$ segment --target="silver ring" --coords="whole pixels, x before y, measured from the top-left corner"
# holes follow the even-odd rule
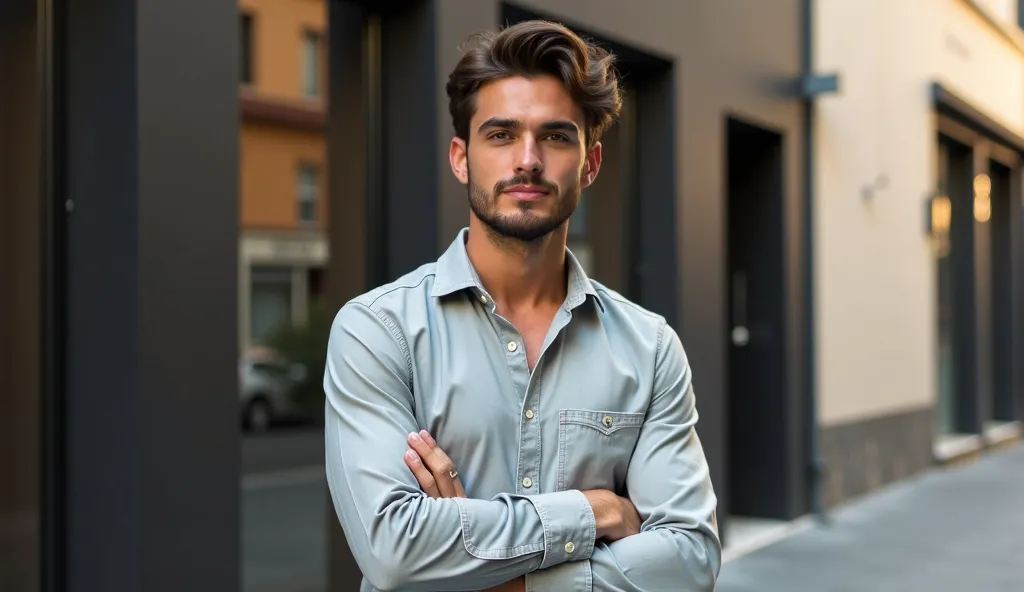
[[[454,480],[455,479],[457,478],[459,474],[457,470],[453,470],[449,472],[449,474],[450,478]]]

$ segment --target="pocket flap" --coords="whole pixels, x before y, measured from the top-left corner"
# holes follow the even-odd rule
[[[610,434],[620,429],[640,427],[644,419],[644,413],[635,413],[577,409],[560,409],[559,414],[560,424],[574,424],[586,426],[600,431],[605,434]]]

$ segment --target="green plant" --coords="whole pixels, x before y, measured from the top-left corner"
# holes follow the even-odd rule
[[[324,399],[323,382],[328,342],[333,316],[321,301],[311,303],[306,324],[284,323],[273,330],[265,337],[264,344],[272,349],[291,363],[301,364],[305,369],[305,375],[297,383],[291,394],[298,407],[307,413],[316,414],[322,412]]]

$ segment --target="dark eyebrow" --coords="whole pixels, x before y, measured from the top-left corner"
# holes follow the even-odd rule
[[[565,120],[554,120],[545,122],[541,126],[542,131],[553,131],[562,132],[579,135],[579,128],[575,123]]]
[[[521,127],[522,123],[520,120],[500,117],[491,117],[483,122],[479,127],[479,131],[483,131],[490,128],[498,128],[515,129]]]
[[[479,132],[492,128],[515,129],[522,127],[522,121],[513,118],[491,117],[483,122],[479,128]],[[551,120],[543,123],[540,127],[542,131],[549,132],[556,131],[579,135],[580,131],[576,124],[567,120]]]

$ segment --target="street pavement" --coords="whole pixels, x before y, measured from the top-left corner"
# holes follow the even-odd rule
[[[1024,444],[1011,449],[993,452],[974,463],[960,467],[931,470],[864,497],[831,512],[828,524],[814,525],[789,538],[723,564],[717,592],[962,592],[1024,592]]]
[[[323,467],[324,450],[322,428],[307,428],[274,430],[266,434],[246,435],[243,439],[242,461],[243,475],[241,486],[242,504],[242,566],[243,592],[322,592],[326,589],[328,520],[333,519]]]
[[[323,428],[318,426],[297,425],[287,427],[277,428],[262,434],[244,434],[242,441],[242,475],[289,469],[302,466],[322,466],[324,462],[324,447]]]

